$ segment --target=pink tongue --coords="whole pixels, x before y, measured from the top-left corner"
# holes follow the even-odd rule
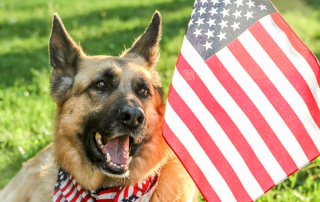
[[[121,164],[125,164],[129,157],[129,136],[127,135],[116,138],[108,139],[107,140],[107,144],[105,144],[102,148],[102,152],[105,154],[109,153],[110,156],[113,163]]]

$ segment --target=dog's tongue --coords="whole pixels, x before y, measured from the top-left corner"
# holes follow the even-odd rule
[[[104,141],[102,142],[107,142],[107,144],[106,144],[101,148],[103,153],[106,155],[108,152],[109,154],[113,163],[122,164],[126,164],[127,161],[129,157],[129,136],[127,135],[126,135],[116,138],[107,139],[107,141],[102,140]]]

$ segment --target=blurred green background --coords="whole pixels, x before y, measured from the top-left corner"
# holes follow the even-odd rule
[[[159,9],[163,18],[163,37],[160,43],[161,55],[158,70],[161,76],[165,92],[167,92],[180,48],[193,6],[194,0],[125,0],[109,1],[93,0],[89,1],[61,0],[48,1],[40,0],[0,0],[0,7],[0,189],[5,186],[20,168],[24,162],[36,154],[52,140],[52,129],[55,106],[49,95],[49,76],[51,69],[48,62],[48,41],[53,13],[57,12],[63,20],[66,28],[75,41],[80,42],[85,52],[89,55],[119,55],[126,48],[130,47],[132,43],[146,28],[154,11]],[[306,44],[311,48],[318,58],[320,57],[320,0],[272,0],[275,5],[284,17]],[[274,188],[258,200],[259,202],[272,201],[320,201],[320,160],[318,159]]]

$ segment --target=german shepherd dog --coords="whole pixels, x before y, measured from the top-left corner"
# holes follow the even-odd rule
[[[131,48],[123,52],[120,57],[104,56],[87,56],[80,46],[76,44],[68,34],[58,15],[54,14],[52,29],[49,44],[50,63],[53,68],[50,79],[51,87],[51,95],[56,104],[55,132],[53,144],[27,163],[23,167],[10,183],[0,192],[0,201],[20,202],[27,201],[37,202],[52,201],[59,167],[66,169],[85,190],[93,190],[103,187],[125,186],[132,185],[159,171],[160,175],[157,187],[150,200],[151,202],[198,201],[198,190],[182,165],[163,139],[162,134],[162,127],[164,115],[164,109],[163,94],[159,75],[156,70],[156,65],[159,57],[158,46],[161,35],[161,14],[156,10],[149,26],[143,34],[136,40]]]

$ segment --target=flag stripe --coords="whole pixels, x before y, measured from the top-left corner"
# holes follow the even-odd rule
[[[193,135],[181,120],[172,108],[169,101],[167,102],[165,116],[165,120],[169,127],[179,140],[183,145],[191,157],[199,168],[201,172],[195,174],[200,176],[202,172],[204,176],[202,178],[207,180],[211,187],[214,189],[221,201],[231,201],[229,202],[236,201],[230,189],[222,177],[203,150]],[[200,187],[205,188],[205,185],[199,185]],[[171,137],[166,139],[168,142]],[[186,151],[182,153],[186,155]],[[177,147],[180,149],[182,147]],[[167,132],[167,130],[163,132]]]
[[[292,54],[292,50],[293,48],[285,34],[280,30],[270,16],[261,20],[261,24],[259,23],[252,28],[252,33],[279,68],[299,94],[299,96],[304,100],[292,100],[297,102],[297,107],[294,109],[306,128],[314,143],[309,143],[312,145],[316,144],[317,148],[313,151],[319,153],[320,145],[319,127],[320,123],[320,113],[316,98],[318,98],[320,90],[317,86],[311,84],[317,82],[315,77],[309,65],[305,62],[303,57],[296,51],[294,53],[299,55],[302,62],[298,61],[297,56]],[[316,154],[314,154],[308,159],[312,161]],[[264,40],[268,40],[267,44]],[[314,88],[313,92],[310,90]],[[309,109],[310,115],[308,112]]]
[[[234,80],[243,73],[237,72],[241,67],[239,63],[235,64],[231,63],[236,59],[231,55],[234,58],[221,57],[224,63],[223,65],[216,55],[207,60],[206,62],[219,81],[231,96],[244,113],[247,118],[243,118],[244,120],[248,119],[253,125],[256,130],[252,129],[251,123],[245,123],[238,128],[244,127],[251,131],[241,132],[245,135],[249,135],[252,136],[247,138],[251,146],[275,183],[282,181],[293,170],[297,168],[294,162],[273,131],[264,118],[261,113],[249,97],[244,91],[251,88],[250,82],[238,78],[238,81]],[[231,68],[235,68],[234,79],[228,71],[232,71]]]
[[[308,138],[300,135],[307,133],[301,122],[288,103],[282,96],[291,93],[289,96],[292,100],[294,95],[290,88],[288,89],[281,84],[286,81],[281,78],[282,74],[278,74],[279,70],[249,31],[245,31],[239,38],[240,41],[236,40],[228,46],[241,65],[260,88],[281,118],[274,114],[273,120],[277,117],[277,125],[282,128],[274,128],[275,131],[283,145],[284,145],[299,168],[308,163],[308,159],[305,154],[304,151],[306,145],[302,145],[303,149],[301,147],[299,143],[303,143],[303,138]],[[272,73],[269,71],[272,69]]]
[[[247,192],[246,191],[242,184],[237,175],[232,168],[229,163],[216,145],[213,141],[208,133],[191,110],[188,107],[178,94],[175,89],[171,85],[170,91],[170,95],[168,98],[168,102],[172,103],[171,106],[179,117],[184,123],[193,135],[199,144],[203,149],[208,157],[227,184],[232,192],[237,201],[251,200],[251,197],[247,194],[242,194]],[[175,76],[177,74],[175,71]]]
[[[311,115],[312,113],[314,117],[319,116],[315,119],[320,119],[319,113],[319,109],[309,88],[309,87],[303,78],[277,44],[270,36],[261,24],[258,22],[249,29],[252,34],[261,46],[273,61],[279,70],[278,74],[282,76],[276,77],[283,80],[277,84],[282,85],[286,93],[285,95],[282,91],[282,94],[300,120],[304,127],[305,128],[304,133],[298,133],[306,137],[302,139],[303,143],[302,144],[300,139],[299,142],[303,148],[310,162],[319,153],[318,149],[311,138],[313,137],[320,142],[319,129]],[[314,109],[309,110],[306,104],[307,102]],[[278,90],[281,88],[277,86]],[[280,70],[281,72],[283,75],[280,74]]]
[[[291,27],[287,24],[279,13],[275,13],[270,15],[273,20],[276,24],[278,28],[278,32],[274,32],[268,31],[273,38],[286,54],[293,63],[304,78],[307,82],[311,89],[313,94],[319,105],[320,100],[319,96],[320,76],[319,78],[320,70],[318,61],[314,54],[311,51],[292,30]],[[263,19],[260,23],[264,24]],[[310,70],[310,69],[313,71],[313,76]],[[279,36],[274,35],[279,33]],[[283,36],[284,33],[287,36]]]
[[[237,59],[239,58],[241,61],[241,57],[245,61],[250,61],[249,59],[243,58],[246,51],[242,50],[241,54],[236,58],[231,51],[235,44],[241,45],[237,39],[231,46],[220,51],[217,56],[224,66],[240,86],[245,93],[243,96],[246,94],[262,116],[259,121],[263,122],[255,122],[255,126],[261,124],[260,129],[260,135],[266,135],[264,138],[265,141],[276,158],[285,171],[287,175],[290,175],[293,171],[298,169],[295,163],[288,152],[288,147],[291,147],[290,141],[296,141],[290,131],[288,130],[286,125],[261,90],[254,81],[247,73],[241,65]],[[249,115],[254,112],[254,108],[250,108],[246,109],[248,103],[244,100],[242,100],[243,104],[242,107]],[[256,120],[259,116],[255,117],[253,116],[251,120]],[[261,131],[270,132],[265,134]],[[237,94],[233,97],[237,98]],[[239,97],[239,99],[243,99],[243,97]],[[266,124],[263,120],[267,120]],[[267,129],[271,126],[271,130]],[[275,138],[272,134],[276,134]],[[285,141],[289,141],[287,145]],[[233,85],[232,88],[236,86],[237,85]],[[286,133],[282,134],[284,130]],[[295,148],[290,149],[294,150]]]
[[[175,71],[175,76],[173,77],[172,84],[175,89],[190,109],[194,114],[201,124],[199,127],[202,125],[215,143],[220,151],[221,151],[233,169],[239,178],[241,182],[252,199],[256,199],[258,193],[263,193],[263,191],[250,171],[242,158],[230,140],[226,135],[214,118],[201,102],[197,96],[192,90],[181,76],[178,71]],[[218,84],[213,83],[213,87]],[[218,87],[216,87],[216,91],[219,91]],[[202,64],[206,66],[203,62]]]
[[[183,164],[185,168],[192,178],[197,185],[201,193],[207,201],[215,201],[220,202],[221,200],[213,189],[203,173],[198,166],[191,156],[188,151],[185,147],[179,140],[175,134],[172,131],[166,122],[164,122],[163,127],[163,134],[165,137],[169,137],[171,138],[166,138],[166,142],[168,143],[170,147],[174,148],[176,150],[172,150],[176,153],[177,156]]]
[[[235,103],[236,110],[232,107],[227,108],[227,112],[223,109],[197,75],[192,68],[186,61],[184,57],[180,54],[176,67],[184,79],[196,94],[207,109],[209,111],[219,124],[240,154],[246,163],[251,172],[258,182],[264,191],[268,190],[271,186],[275,184],[264,167],[259,160],[251,147],[247,141],[247,140],[251,141],[251,145],[259,152],[262,160],[268,160],[268,157],[273,157],[271,153],[268,150],[266,146],[252,126],[250,122],[238,107]],[[242,134],[228,114],[234,114],[238,115],[233,117],[238,126],[243,130]],[[265,161],[267,167],[275,163],[279,168],[279,166],[274,158],[270,162]],[[256,137],[253,137],[252,134],[256,134]],[[240,114],[236,113],[240,110]],[[263,156],[267,156],[267,158],[263,158]],[[279,169],[284,173],[281,168]],[[254,131],[248,129],[253,129]],[[244,134],[246,138],[242,135]],[[270,167],[270,169],[274,169]]]

